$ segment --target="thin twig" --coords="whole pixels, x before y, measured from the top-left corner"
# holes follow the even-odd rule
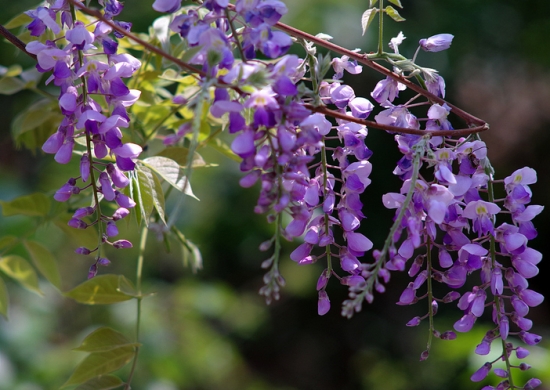
[[[451,108],[453,113],[466,121],[467,125],[472,125],[483,126],[489,128],[489,125],[484,120],[480,119],[439,97],[424,89],[406,78],[391,71],[379,64],[367,58],[365,54],[361,54],[342,47],[304,32],[295,28],[279,22],[274,26],[282,30],[295,37],[299,37],[312,42],[318,45],[355,60],[360,63],[369,67],[384,75],[392,78],[405,85],[412,90],[424,96],[430,100],[440,104],[446,104]]]
[[[31,53],[26,50],[26,44],[18,38],[8,30],[2,25],[0,23],[0,35],[1,35],[5,38],[11,43],[26,54],[32,58],[36,61],[37,59],[36,55],[35,55]]]
[[[464,129],[448,130],[429,130],[413,129],[393,126],[380,124],[376,122],[363,119],[359,119],[334,110],[329,109],[325,106],[316,106],[308,104],[304,104],[304,107],[313,111],[320,113],[336,118],[365,125],[369,127],[392,132],[404,134],[425,135],[429,134],[433,136],[466,136],[473,133],[478,133],[489,129],[486,124],[474,127]]]

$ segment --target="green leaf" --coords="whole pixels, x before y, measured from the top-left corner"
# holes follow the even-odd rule
[[[238,162],[242,161],[242,159],[234,153],[231,149],[229,145],[219,138],[217,137],[209,140],[208,141],[208,145],[222,154],[231,159]]]
[[[123,334],[108,327],[101,327],[92,332],[85,338],[80,346],[74,349],[75,351],[94,352],[102,352],[114,349],[128,346],[131,347],[139,346],[139,343],[134,343],[127,339]]]
[[[192,197],[198,200],[198,198],[193,194],[190,183],[188,183],[184,174],[184,171],[177,162],[169,158],[160,156],[154,156],[143,160],[141,163],[157,173],[172,186],[180,191],[182,191],[187,195]]]
[[[64,234],[68,236],[74,242],[78,243],[78,246],[84,246],[90,249],[92,249],[96,247],[98,243],[98,235],[96,231],[92,226],[84,230],[76,229],[69,227],[67,223],[73,216],[69,214],[65,214],[58,217],[54,222],[57,227],[62,230]]]
[[[379,10],[375,8],[370,8],[365,11],[362,15],[361,19],[362,31],[362,35],[364,35],[367,29],[376,16],[376,14]]]
[[[121,275],[108,274],[97,276],[84,282],[68,292],[64,293],[65,296],[71,298],[80,303],[92,305],[99,304],[111,304],[125,301],[134,298],[131,296],[121,291],[120,287],[121,283],[131,284],[125,277]]]
[[[41,193],[34,193],[34,194],[22,196],[14,199],[11,201],[0,201],[2,208],[2,215],[5,216],[21,215],[32,216],[38,216],[43,217],[47,215],[50,209],[50,198]]]
[[[378,2],[378,0],[370,0],[369,7],[371,8],[377,4]]]
[[[20,79],[15,77],[4,77],[0,79],[0,94],[5,95],[11,95],[16,93],[24,89],[25,89],[26,83]]]
[[[108,390],[115,389],[123,385],[125,383],[121,379],[115,376],[111,375],[103,375],[103,376],[95,378],[77,387],[75,390]]]
[[[29,16],[24,13],[21,14],[13,18],[6,24],[3,26],[7,29],[13,29],[20,26],[27,25],[31,23],[33,19]]]
[[[8,314],[8,309],[9,303],[8,292],[4,282],[2,278],[0,278],[0,314],[2,314],[7,320]]]
[[[9,67],[6,72],[3,76],[8,77],[14,77],[18,76],[22,73],[23,69],[19,64],[16,64]]]
[[[136,205],[133,209],[133,214],[135,215],[137,224],[139,226],[141,225],[142,215],[143,215],[142,208],[142,201],[139,195],[139,184],[136,171],[133,172],[131,172],[131,178],[129,186],[124,189],[124,193],[132,198],[136,203]]]
[[[62,387],[63,388],[70,386],[84,383],[92,379],[117,370],[125,365],[131,360],[134,355],[134,347],[123,347],[102,352],[90,353],[76,368],[72,375]]]
[[[139,211],[141,211],[141,215],[147,226],[148,225],[148,221],[154,207],[153,192],[153,186],[145,172],[143,172],[143,167],[137,166],[140,168],[136,171],[137,177],[137,200],[135,197],[134,199],[139,206]]]
[[[0,238],[0,250],[5,249],[3,248],[8,248],[8,249],[16,244],[18,240],[18,238],[14,236],[10,235],[6,236],[4,236]]]
[[[56,261],[52,253],[45,247],[41,244],[35,241],[25,241],[24,244],[35,266],[46,279],[59,290],[61,287],[61,279]]]
[[[188,62],[202,49],[202,46],[196,46],[189,48],[185,51],[181,57],[181,59],[182,61],[187,63]]]
[[[173,160],[181,166],[186,166],[187,162],[188,155],[189,149],[185,147],[171,147],[164,149],[157,154],[157,156],[165,157]],[[200,154],[195,152],[192,164],[192,167],[195,168],[200,167],[215,166],[215,164],[207,164],[204,160]]]
[[[60,112],[56,102],[49,99],[42,99],[33,104],[16,116],[12,123],[11,130],[12,136],[15,140],[23,143],[29,148],[42,145],[45,141],[56,129],[63,118]],[[28,136],[28,140],[25,136]]]
[[[395,5],[400,8],[404,8],[403,7],[401,3],[400,0],[387,0],[391,3]]]
[[[145,176],[149,183],[151,189],[151,193],[153,204],[159,215],[162,221],[165,222],[165,204],[164,193],[160,182],[156,175],[153,174],[149,169],[141,167],[141,171]]]
[[[184,266],[187,267],[191,262],[191,267],[194,273],[203,268],[202,267],[202,256],[197,246],[186,238],[177,228],[173,227],[172,230],[175,233],[176,237],[181,244],[182,253],[183,261]]]
[[[0,270],[4,272],[8,276],[17,281],[31,291],[41,294],[43,294],[39,287],[37,274],[30,264],[23,258],[17,255],[10,255],[0,259]]]
[[[404,18],[400,15],[396,9],[391,6],[387,6],[385,9],[386,14],[390,16],[394,21],[399,22],[405,21],[405,18]]]

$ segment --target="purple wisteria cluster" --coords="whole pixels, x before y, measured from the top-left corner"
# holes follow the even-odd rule
[[[37,69],[41,72],[52,72],[47,82],[59,87],[59,106],[64,118],[57,130],[43,145],[43,151],[55,155],[55,161],[61,164],[69,163],[75,153],[80,155],[80,176],[69,179],[56,193],[54,197],[57,201],[64,202],[86,189],[92,188],[92,206],[77,209],[68,224],[73,228],[84,229],[92,225],[98,225],[99,233],[98,247],[89,249],[84,247],[77,248],[76,253],[86,255],[97,252],[96,260],[90,268],[88,278],[95,276],[99,265],[108,265],[110,260],[100,255],[101,244],[109,244],[116,248],[128,248],[133,245],[127,240],[109,241],[119,233],[115,222],[128,215],[135,202],[122,192],[130,180],[125,172],[134,171],[135,161],[142,151],[141,146],[123,141],[122,128],[128,128],[130,119],[127,110],[140,96],[140,91],[128,88],[122,79],[132,76],[141,65],[140,61],[125,52],[117,54],[118,44],[116,39],[123,37],[106,23],[97,21],[87,25],[75,19],[75,11],[67,0],[55,0],[49,7],[43,6],[26,13],[34,20],[27,26],[32,36],[40,39],[27,43],[26,49],[37,57]],[[106,19],[111,20],[122,11],[123,5],[116,0],[100,0]],[[116,211],[110,217],[101,211],[101,200],[116,203]],[[117,25],[126,30],[130,29],[131,23],[115,21]],[[92,222],[86,222],[85,217],[96,216]],[[83,151],[79,144],[84,145]]]
[[[255,212],[268,214],[268,219],[277,225],[274,237],[260,247],[266,251],[275,242],[275,254],[261,265],[271,270],[264,276],[265,286],[260,290],[268,301],[279,296],[279,286],[285,283],[278,271],[279,237],[292,238],[304,236],[304,242],[291,253],[290,258],[300,264],[311,264],[326,256],[329,266],[321,275],[317,288],[319,292],[319,314],[324,315],[330,308],[326,287],[332,272],[331,257],[339,258],[342,269],[349,274],[340,278],[342,284],[353,285],[365,281],[359,274],[359,258],[372,248],[372,242],[357,230],[363,217],[360,195],[370,183],[371,164],[368,160],[372,153],[365,145],[367,130],[364,125],[345,120],[332,124],[322,113],[312,113],[304,104],[313,100],[312,94],[301,91],[298,84],[306,73],[321,81],[320,70],[323,64],[311,52],[306,61],[295,55],[285,55],[293,40],[285,33],[274,30],[273,26],[287,11],[285,4],[275,0],[237,1],[234,7],[229,7],[228,1],[204,1],[202,6],[209,11],[201,19],[199,9],[188,9],[173,18],[170,28],[184,38],[190,47],[201,47],[189,62],[201,66],[209,79],[223,68],[210,113],[219,118],[227,114],[229,132],[236,135],[230,148],[242,159],[241,170],[247,174],[240,181],[242,186],[249,187],[260,181],[261,189]],[[340,82],[343,72],[359,74],[363,68],[346,56],[332,60],[335,75],[332,80],[315,83],[313,94],[320,96],[324,104],[335,106],[336,110],[353,118],[366,119],[374,107],[366,98],[356,97],[352,88]],[[162,12],[175,12],[179,7],[180,1],[156,0],[152,8]],[[338,245],[333,228],[338,226],[344,243]],[[235,46],[241,52],[240,62],[233,57]],[[258,52],[271,61],[256,60]],[[242,28],[237,32],[236,25]]]
[[[292,42],[286,34],[272,28],[287,10],[282,2],[275,0],[238,0],[234,6],[225,0],[207,0],[199,7],[180,9],[180,0],[156,0],[153,7],[160,12],[178,12],[169,27],[184,38],[189,46],[199,48],[189,62],[202,67],[204,84],[218,75],[210,112],[215,118],[225,118],[229,132],[236,135],[230,148],[242,159],[240,167],[246,173],[239,183],[246,188],[260,182],[260,193],[255,212],[268,214],[268,220],[276,225],[275,236],[261,245],[262,251],[274,247],[274,254],[261,265],[270,269],[264,277],[265,286],[259,291],[269,301],[277,299],[284,280],[279,273],[280,236],[290,240],[300,236],[304,240],[289,256],[302,266],[325,259],[327,266],[318,279],[318,313],[323,316],[330,310],[330,302],[326,289],[329,279],[333,276],[350,289],[350,299],[344,302],[343,314],[349,316],[360,309],[364,300],[372,301],[374,291],[384,292],[392,271],[408,271],[413,280],[402,293],[398,305],[409,305],[424,299],[428,300],[428,314],[411,319],[407,325],[416,326],[429,317],[431,335],[448,341],[457,337],[454,331],[439,332],[432,325],[439,304],[457,301],[464,314],[454,325],[455,331],[467,333],[489,306],[496,328],[490,330],[475,351],[480,354],[487,354],[493,341],[500,338],[503,348],[499,358],[486,364],[471,377],[473,381],[482,381],[498,360],[505,361],[505,368],[495,368],[493,372],[504,379],[498,388],[519,388],[512,383],[510,356],[527,357],[527,349],[513,346],[510,336],[516,336],[529,345],[537,344],[541,337],[529,332],[533,323],[526,318],[529,308],[540,304],[544,297],[528,288],[527,279],[536,275],[541,254],[526,244],[537,235],[531,220],[542,211],[542,206],[530,206],[531,192],[528,186],[536,181],[536,173],[528,167],[517,171],[502,182],[494,179],[485,144],[475,135],[463,138],[445,136],[401,134],[395,136],[402,157],[393,172],[404,181],[400,192],[383,196],[384,206],[397,210],[394,225],[383,249],[373,251],[374,263],[364,263],[359,260],[374,246],[358,229],[364,216],[361,195],[369,184],[371,151],[364,145],[368,128],[360,121],[369,117],[375,106],[367,99],[357,96],[351,87],[341,82],[343,73],[358,74],[363,68],[347,56],[331,60],[317,55],[311,44],[302,43],[307,53],[304,59],[286,53]],[[435,132],[454,130],[448,117],[452,110],[446,103],[415,102],[418,96],[403,104],[393,103],[406,86],[389,75],[377,84],[370,97],[381,106],[374,118],[379,126]],[[387,58],[398,75],[415,74],[420,76],[426,89],[438,98],[445,98],[445,81],[435,70],[421,67],[399,54],[399,47],[405,38],[401,33],[389,42],[394,53]],[[449,34],[439,34],[419,41],[419,50],[438,52],[449,48],[454,37]],[[477,285],[464,295],[457,291],[472,273],[480,275]],[[339,114],[333,122],[327,119],[324,111],[312,112],[309,104],[320,104]],[[434,296],[432,282],[446,284],[452,290],[442,298]],[[494,186],[504,182],[506,199],[494,199]],[[420,106],[426,107],[426,118],[418,118],[410,110]],[[344,276],[334,269],[332,259],[338,259]],[[329,64],[335,70],[332,79],[325,78]],[[533,378],[523,388],[533,388],[540,382]],[[431,336],[427,350],[420,355],[422,360],[428,358]],[[497,216],[509,219],[497,225]],[[257,51],[270,60],[257,59]],[[523,363],[518,368],[525,370],[529,366]]]
[[[429,317],[432,336],[451,341],[457,337],[454,331],[441,332],[431,326],[439,304],[457,301],[457,306],[465,314],[453,325],[456,332],[468,332],[489,307],[495,327],[489,330],[475,351],[478,355],[488,355],[492,342],[498,339],[502,342],[502,355],[484,365],[471,377],[472,381],[482,381],[497,361],[504,361],[503,368],[496,368],[492,371],[503,380],[496,389],[518,388],[511,381],[511,368],[528,369],[526,362],[514,367],[509,361],[513,353],[521,360],[530,353],[523,347],[514,347],[511,336],[515,336],[529,346],[541,342],[541,336],[529,332],[534,324],[526,317],[530,307],[538,306],[545,297],[529,288],[528,279],[538,274],[537,264],[541,261],[542,254],[528,246],[528,241],[538,236],[531,220],[543,210],[543,206],[529,205],[532,194],[529,186],[537,181],[536,172],[530,168],[522,168],[503,180],[495,180],[487,155],[486,145],[476,136],[455,139],[448,137],[409,135],[395,135],[399,150],[403,155],[393,172],[404,181],[400,193],[387,193],[382,199],[385,207],[396,210],[393,229],[383,249],[373,251],[375,262],[360,264],[361,275],[367,282],[350,287],[350,299],[344,302],[343,314],[349,316],[361,309],[362,300],[373,301],[373,290],[383,292],[390,278],[390,271],[407,271],[412,280],[402,293],[397,305],[409,305],[427,299],[427,314],[410,319],[406,326],[416,326]],[[412,114],[408,105],[394,105],[393,101],[404,86],[387,79],[378,83],[371,96],[386,108],[374,117],[378,123],[419,130],[424,121],[426,130],[451,130],[452,126],[447,118],[451,110],[444,104],[431,104],[425,119],[419,119]],[[445,285],[452,290],[439,298],[433,294],[432,280]],[[506,195],[503,199],[494,199],[494,186],[503,185]],[[456,291],[466,284],[468,280],[477,280],[471,290],[463,294]],[[438,76],[436,95],[444,96],[444,81]],[[534,377],[521,389],[535,388],[541,382]],[[428,358],[431,336],[427,350],[421,354],[421,360]],[[497,223],[497,217],[506,221]],[[496,388],[487,385],[484,390]]]
[[[374,291],[384,292],[393,271],[407,271],[412,280],[402,292],[397,305],[410,305],[425,299],[428,313],[412,318],[406,326],[416,326],[429,318],[430,338],[421,359],[428,358],[432,337],[448,340],[456,339],[456,332],[468,332],[488,308],[494,324],[475,350],[485,356],[499,339],[503,352],[472,375],[472,381],[482,381],[491,371],[503,379],[496,389],[514,388],[512,369],[528,370],[529,364],[512,365],[511,355],[523,360],[530,352],[512,342],[514,336],[530,346],[539,343],[542,337],[530,332],[533,324],[527,317],[530,308],[541,304],[543,296],[529,288],[528,279],[537,276],[542,254],[527,245],[537,234],[532,221],[544,207],[531,204],[530,185],[536,183],[536,171],[524,167],[503,180],[495,180],[485,144],[478,136],[456,137],[437,135],[437,131],[453,131],[450,105],[445,103],[445,81],[435,70],[415,64],[418,51],[437,52],[450,48],[453,35],[440,34],[421,40],[412,61],[401,55],[398,49],[406,37],[401,33],[389,42],[393,53],[366,54],[365,59],[389,61],[395,73],[378,82],[368,99],[356,95],[353,88],[341,81],[345,72],[355,75],[363,71],[351,52],[338,58],[318,55],[312,43],[302,39],[305,57],[287,53],[294,40],[275,26],[288,9],[278,0],[208,0],[182,9],[180,0],[154,0],[154,10],[172,14],[169,29],[179,35],[198,85],[207,92],[179,99],[202,117],[204,104],[208,104],[210,114],[234,136],[230,149],[241,158],[242,187],[251,187],[259,182],[260,192],[254,211],[265,215],[276,226],[274,236],[259,247],[264,251],[273,247],[274,254],[261,264],[267,270],[260,293],[269,301],[277,299],[284,280],[278,269],[282,237],[289,240],[304,239],[289,255],[297,264],[327,263],[317,282],[319,316],[331,310],[326,286],[332,277],[349,288],[349,299],[344,302],[342,314],[351,317],[366,301],[372,303]],[[56,132],[43,145],[44,152],[54,154],[57,163],[67,164],[74,154],[80,155],[80,176],[68,179],[53,198],[63,202],[91,187],[92,206],[77,208],[68,225],[81,230],[96,224],[100,233],[97,248],[77,248],[77,254],[97,254],[88,276],[96,275],[98,266],[110,263],[100,254],[103,243],[122,249],[133,246],[128,240],[109,241],[119,233],[115,222],[127,216],[136,203],[125,193],[142,146],[124,141],[122,129],[130,126],[128,108],[140,97],[140,90],[129,89],[123,80],[133,76],[142,64],[134,56],[118,52],[117,38],[124,36],[103,20],[86,24],[76,20],[74,8],[65,0],[57,0],[27,13],[34,20],[28,27],[32,36],[47,38],[28,43],[27,50],[37,56],[39,72],[53,72],[47,82],[59,86],[59,107],[65,117]],[[366,145],[367,123],[388,130],[422,130],[426,135],[397,133],[394,138],[402,155],[393,173],[404,182],[399,192],[383,195],[383,206],[396,210],[393,226],[383,248],[373,251],[373,262],[361,261],[374,244],[359,230],[364,216],[361,196],[371,182],[371,152]],[[432,324],[439,304],[455,302],[463,314],[451,330],[440,332]],[[400,105],[396,100],[414,75],[429,93],[426,101],[418,102],[419,95]],[[113,20],[123,9],[118,0],[99,0],[105,18],[128,32],[132,24]],[[186,121],[175,134],[167,135],[164,144],[171,145],[198,131],[195,121]],[[114,202],[117,208],[110,217],[101,210],[101,201]],[[433,286],[436,281],[451,290],[443,296],[435,296]],[[528,390],[541,383],[535,377],[521,388]],[[495,199],[495,186],[503,186],[504,199]],[[426,117],[416,116],[424,108]],[[374,122],[366,121],[374,111]],[[494,367],[500,359],[504,367]],[[458,292],[465,285],[469,292]],[[326,77],[332,66],[332,78]]]

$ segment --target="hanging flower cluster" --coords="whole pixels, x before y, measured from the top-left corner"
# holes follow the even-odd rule
[[[69,179],[56,193],[54,197],[57,201],[63,202],[89,188],[93,190],[93,206],[77,209],[69,223],[72,228],[85,229],[92,225],[99,225],[98,247],[90,249],[81,246],[75,253],[86,255],[97,252],[96,260],[89,270],[89,278],[96,276],[98,265],[109,265],[109,260],[100,256],[100,245],[107,243],[116,248],[128,248],[133,245],[127,240],[109,241],[118,234],[116,221],[129,215],[128,209],[135,206],[135,202],[121,191],[130,183],[124,171],[134,171],[135,161],[143,149],[139,145],[123,141],[122,128],[128,128],[130,119],[126,109],[140,97],[140,91],[128,89],[123,80],[132,76],[141,65],[140,61],[128,54],[117,54],[118,43],[115,39],[123,36],[101,21],[87,26],[82,22],[75,20],[74,8],[65,0],[57,0],[48,7],[40,7],[27,13],[33,20],[28,27],[31,35],[38,38],[47,37],[44,44],[41,39],[29,42],[25,49],[37,57],[37,69],[41,72],[52,72],[46,83],[52,83],[59,87],[59,106],[64,118],[56,132],[42,146],[43,151],[55,155],[55,161],[61,164],[70,162],[74,153],[80,154],[80,176]],[[123,5],[116,0],[99,0],[105,11],[105,17],[111,20],[122,11]],[[116,203],[117,209],[111,217],[102,213],[100,202],[103,200]],[[118,25],[129,31],[132,24],[116,21]],[[95,214],[94,222],[87,222],[83,219]],[[77,144],[84,144],[84,150],[80,151]]]
[[[317,282],[319,316],[331,310],[326,286],[333,276],[349,288],[349,299],[343,303],[343,315],[350,317],[374,298],[374,291],[384,292],[393,272],[407,270],[411,280],[396,304],[408,305],[427,300],[427,314],[411,319],[406,326],[415,326],[429,318],[430,338],[421,359],[428,358],[432,336],[448,341],[458,337],[453,330],[438,332],[432,323],[440,303],[456,302],[463,315],[453,326],[456,332],[468,332],[489,306],[494,325],[475,350],[479,355],[487,355],[494,340],[502,341],[502,355],[481,367],[470,379],[481,382],[491,370],[503,380],[497,389],[514,388],[511,368],[528,369],[526,362],[516,367],[509,362],[513,353],[521,360],[529,354],[524,347],[514,346],[509,336],[516,336],[529,346],[539,343],[542,337],[530,332],[529,308],[541,304],[543,296],[529,288],[528,279],[536,275],[542,254],[527,245],[537,235],[532,220],[544,207],[531,204],[530,185],[536,182],[535,170],[522,168],[503,180],[495,180],[484,142],[472,132],[466,137],[455,134],[448,116],[458,110],[445,102],[445,81],[435,70],[416,65],[418,51],[437,52],[450,48],[454,36],[443,33],[421,40],[412,61],[401,55],[398,49],[406,37],[401,33],[389,42],[393,53],[375,52],[358,58],[353,51],[334,59],[317,54],[310,35],[303,34],[296,39],[305,49],[304,58],[287,53],[294,41],[278,21],[288,10],[280,0],[237,0],[234,5],[227,0],[203,0],[200,5],[181,8],[181,0],[154,0],[155,11],[172,14],[168,28],[182,38],[188,60],[183,68],[192,71],[203,91],[188,99],[177,95],[172,102],[196,108],[195,116],[203,115],[203,104],[234,136],[230,149],[241,159],[242,187],[261,186],[255,210],[275,224],[275,235],[259,247],[264,251],[273,247],[274,254],[261,264],[267,269],[260,292],[268,302],[277,298],[284,281],[278,269],[282,238],[304,240],[289,255],[300,266],[322,261],[327,263]],[[127,110],[139,97],[140,91],[129,89],[123,80],[134,75],[142,64],[130,54],[117,54],[117,39],[128,33],[132,24],[113,20],[123,9],[118,0],[99,0],[103,10],[102,20],[86,25],[76,19],[72,0],[58,0],[27,13],[33,20],[28,27],[32,36],[52,38],[28,43],[27,50],[36,55],[40,72],[53,72],[48,82],[60,87],[59,106],[65,117],[57,130],[43,145],[44,152],[54,154],[57,163],[67,164],[75,153],[80,155],[80,176],[68,180],[55,194],[55,200],[64,201],[90,187],[93,193],[92,206],[78,208],[68,224],[77,229],[98,225],[99,237],[97,248],[78,248],[76,252],[85,255],[98,252],[88,277],[96,275],[98,266],[110,263],[99,252],[105,242],[119,249],[133,246],[128,240],[108,241],[119,233],[115,222],[128,215],[135,202],[122,191],[131,181],[124,172],[132,172],[143,148],[125,141],[121,129],[129,127],[130,117]],[[365,145],[369,126],[393,132],[401,157],[393,173],[404,182],[399,192],[383,195],[383,206],[396,210],[394,224],[382,249],[372,251],[373,262],[361,261],[374,245],[359,229],[365,216],[361,196],[370,184],[372,152]],[[369,99],[357,96],[352,87],[341,81],[345,72],[355,75],[363,71],[357,61],[388,61],[394,71],[373,67],[387,76],[377,83]],[[165,145],[172,145],[198,130],[196,122],[185,122],[176,133],[164,138]],[[398,95],[407,89],[423,91],[404,104],[397,104]],[[442,297],[433,295],[433,282],[444,284],[451,290]],[[107,217],[100,207],[103,200],[118,205],[113,215]],[[470,292],[459,292],[473,273],[480,276]],[[502,185],[507,197],[496,200],[494,187]],[[541,383],[534,377],[522,388],[531,389]],[[505,362],[505,368],[492,368],[499,359]],[[414,75],[420,82],[420,88],[408,80]],[[332,261],[338,258],[338,272]],[[85,220],[95,214],[93,223]],[[326,77],[332,67],[333,77]]]
[[[383,202],[386,207],[397,209],[394,227],[383,249],[373,251],[374,263],[363,263],[359,260],[373,247],[372,241],[357,231],[364,216],[360,196],[370,183],[371,164],[368,160],[372,153],[365,145],[367,127],[359,121],[368,118],[374,107],[369,100],[356,96],[353,89],[340,81],[345,71],[356,75],[363,69],[346,55],[330,61],[335,73],[332,80],[325,79],[328,60],[316,54],[311,44],[305,41],[306,59],[285,54],[291,42],[285,33],[273,30],[273,26],[286,11],[284,4],[276,0],[238,1],[232,8],[227,1],[204,1],[205,14],[192,9],[175,17],[170,28],[185,38],[190,46],[201,47],[190,62],[201,66],[207,79],[224,69],[211,110],[212,116],[221,117],[228,113],[228,132],[237,134],[231,146],[234,153],[242,158],[241,170],[247,174],[241,179],[241,186],[249,187],[260,181],[260,195],[254,211],[268,214],[268,219],[276,224],[275,236],[260,247],[265,251],[275,242],[275,254],[261,265],[271,270],[264,277],[265,286],[260,291],[269,300],[277,298],[284,281],[278,270],[279,235],[289,239],[302,236],[304,241],[289,256],[299,264],[310,264],[326,258],[327,267],[318,280],[318,313],[323,316],[330,310],[330,302],[326,289],[329,280],[333,275],[350,288],[350,299],[344,302],[343,315],[350,316],[361,308],[363,300],[372,301],[373,291],[384,292],[392,271],[405,271],[410,259],[409,274],[414,279],[401,294],[398,305],[408,305],[427,298],[429,312],[413,319],[406,325],[415,326],[429,316],[431,328],[439,303],[457,302],[464,315],[454,326],[456,331],[467,332],[484,312],[486,305],[491,306],[495,328],[489,332],[476,352],[486,354],[492,341],[500,337],[503,343],[502,360],[506,361],[506,369],[494,369],[495,374],[506,378],[500,387],[510,386],[511,374],[510,355],[514,350],[519,358],[527,356],[523,347],[513,347],[507,336],[517,335],[528,344],[538,344],[540,336],[529,333],[532,323],[526,317],[528,308],[540,304],[544,297],[528,288],[527,278],[536,275],[541,253],[527,247],[527,241],[537,236],[531,219],[543,210],[541,206],[528,206],[531,193],[528,186],[536,181],[535,171],[525,168],[505,180],[506,200],[494,200],[494,179],[484,143],[474,136],[465,138],[403,134],[394,136],[403,155],[394,171],[404,182],[400,192],[384,195]],[[452,110],[446,103],[414,102],[418,96],[405,104],[395,105],[394,101],[407,87],[392,75],[377,84],[371,96],[383,109],[373,118],[381,127],[433,131],[454,130],[448,117]],[[405,35],[401,33],[389,43],[395,54],[391,61],[397,74],[419,73],[426,89],[437,98],[445,97],[445,81],[436,71],[416,65],[415,59],[396,61]],[[438,52],[449,48],[454,37],[449,34],[440,34],[419,41],[419,50]],[[308,111],[308,103],[321,103],[341,114],[333,125],[323,114]],[[464,285],[468,276],[478,270],[481,276],[481,283],[463,296],[456,290]],[[156,0],[153,8],[163,12],[176,12],[180,2]],[[434,297],[432,289],[433,280],[445,284],[453,290],[443,297]],[[475,382],[484,379],[494,362],[488,363],[471,377]],[[496,204],[501,202],[511,216],[510,223],[495,224],[503,209]],[[428,105],[426,119],[418,119],[411,111],[412,107]],[[434,327],[431,334],[448,341],[457,337],[454,331],[439,332]],[[339,276],[331,263],[336,257],[347,276]],[[300,81],[307,75],[311,83],[309,93]],[[421,167],[432,168],[434,177],[427,179]],[[236,61],[232,53],[235,46],[241,52],[241,61]],[[257,50],[271,61],[255,60]],[[427,359],[432,338],[420,358]],[[290,222],[283,227],[283,215],[290,215]],[[439,268],[431,258],[436,252],[439,260]],[[510,323],[517,324],[518,331],[510,331]],[[243,27],[237,33],[236,22]],[[417,295],[426,286],[426,294]],[[490,292],[492,304],[486,304]]]

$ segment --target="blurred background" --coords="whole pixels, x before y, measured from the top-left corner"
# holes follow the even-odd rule
[[[487,359],[472,352],[492,323],[483,317],[472,331],[452,341],[435,340],[429,360],[420,363],[419,357],[426,345],[428,331],[425,322],[415,329],[404,326],[412,317],[426,313],[424,302],[407,308],[395,305],[409,280],[407,275],[394,273],[387,292],[350,320],[341,317],[339,307],[348,291],[333,281],[328,289],[333,309],[326,315],[318,318],[315,285],[323,264],[300,267],[287,258],[296,244],[285,243],[281,272],[288,282],[279,300],[268,306],[258,294],[264,272],[259,265],[269,254],[257,250],[260,243],[270,238],[274,227],[253,212],[258,188],[240,189],[238,164],[214,152],[202,156],[219,167],[198,169],[193,175],[192,187],[200,202],[186,198],[179,227],[201,250],[205,268],[196,274],[183,266],[181,253],[174,249],[168,254],[150,233],[145,261],[145,291],[156,293],[143,301],[142,348],[133,390],[223,389],[278,390],[380,389],[393,390],[477,389],[498,382],[493,375],[481,384],[474,384],[468,379]],[[450,50],[439,53],[420,53],[417,63],[437,69],[447,82],[447,100],[491,123],[491,130],[482,135],[499,179],[526,165],[538,171],[538,183],[532,186],[534,204],[547,205],[550,198],[550,79],[550,3],[546,0],[517,1],[507,0],[402,0],[404,23],[385,22],[385,42],[402,30],[407,38],[399,50],[410,58],[416,49],[418,40],[441,32],[456,35]],[[76,305],[44,281],[42,298],[8,281],[10,296],[9,320],[0,317],[0,390],[58,389],[84,354],[72,351],[91,330],[107,325],[133,338],[135,313],[134,301],[103,307]],[[16,114],[36,100],[38,95],[25,91],[12,96],[0,96],[0,200],[8,200],[40,190],[52,194],[79,168],[75,165],[60,166],[37,150],[18,150],[10,137],[10,124]],[[368,0],[286,0],[289,11],[282,21],[313,34],[322,32],[333,36],[336,44],[369,52],[376,49],[374,27],[361,37],[360,15],[368,8]],[[382,208],[381,194],[399,189],[400,183],[391,173],[399,156],[391,136],[372,129],[366,142],[373,152],[373,184],[364,195],[366,220],[361,230],[380,248],[394,213]],[[68,240],[59,230],[39,229],[34,237],[55,252],[62,272],[64,292],[84,281],[90,264],[72,252],[78,243]],[[550,309],[548,301],[530,311],[534,332],[544,336],[527,361],[535,367],[528,373],[516,373],[521,385],[533,375],[543,380],[542,389],[550,389]],[[120,19],[134,22],[133,31],[146,31],[156,17],[149,1],[128,0]],[[547,209],[534,220],[540,235],[529,244],[544,254],[550,254],[550,215]],[[135,279],[136,250],[114,253],[110,271]],[[0,216],[0,235],[24,235],[34,225],[30,219]],[[367,97],[380,77],[366,68],[362,74],[345,80],[354,87],[357,95]],[[34,63],[3,40],[0,44],[0,66],[18,63],[29,69]],[[2,23],[36,5],[35,0],[0,1]],[[462,314],[453,306],[441,307],[435,323],[438,330],[447,331]],[[549,296],[550,288],[545,279],[550,272],[546,259],[542,259],[539,276],[529,281],[533,289]],[[138,232],[122,228],[121,235],[137,242]]]

